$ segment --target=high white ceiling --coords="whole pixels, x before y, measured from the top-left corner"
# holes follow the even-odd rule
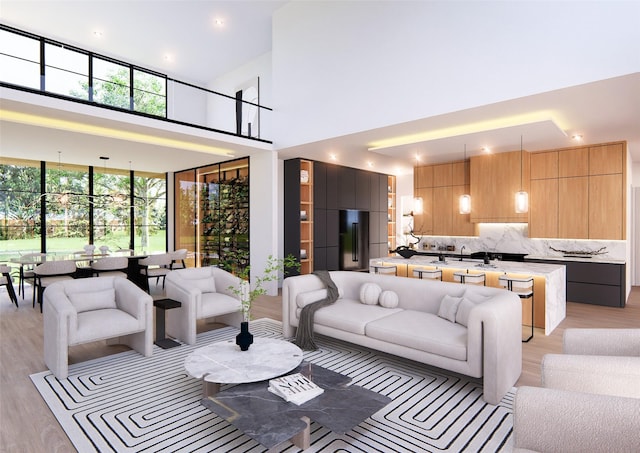
[[[271,50],[271,17],[274,11],[287,2],[282,0],[240,0],[218,1],[190,0],[133,1],[115,0],[2,0],[0,7],[0,19],[4,24],[98,53],[153,69],[172,77],[204,86],[210,81]],[[223,25],[217,25],[215,20],[221,20]]]
[[[278,151],[281,158],[302,157],[327,161],[330,154],[337,155],[339,164],[364,168],[367,161],[376,160],[376,171],[398,173],[414,165],[416,155],[425,163],[463,158],[465,144],[468,156],[480,153],[483,146],[499,152],[517,149],[522,135],[524,150],[533,151],[577,145],[570,137],[577,133],[582,134],[586,143],[627,140],[634,161],[640,161],[640,73],[629,75],[480,107],[307,144]],[[104,1],[53,1],[1,0],[0,21],[5,24],[159,71],[177,79],[202,85],[254,58],[271,50],[271,15],[287,1]],[[127,169],[128,161],[145,162],[147,171],[168,171],[192,167],[221,160],[220,156],[166,147],[159,149],[146,143],[129,143],[124,148],[120,140],[49,129],[13,122],[1,121],[2,154],[41,160],[56,160],[62,143],[66,161],[96,165],[101,155],[111,156],[109,165]],[[163,131],[163,125],[135,124],[137,128],[149,133],[223,147],[225,138],[184,128]],[[265,148],[239,139],[234,141],[235,157]],[[374,144],[404,137],[404,143],[373,150]],[[129,119],[101,121],[103,125],[122,127]],[[500,120],[510,117],[523,117],[516,125]],[[11,108],[33,109],[15,104]],[[222,20],[222,26],[216,25],[216,19]],[[50,109],[49,114],[60,114]]]

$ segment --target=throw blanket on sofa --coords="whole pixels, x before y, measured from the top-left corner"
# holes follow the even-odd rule
[[[327,298],[308,304],[301,309],[299,324],[296,334],[295,344],[303,350],[314,350],[318,349],[313,338],[313,328],[315,312],[321,308],[332,304],[338,299],[339,295],[337,287],[331,278],[328,271],[324,270],[320,270],[312,272],[327,286]]]

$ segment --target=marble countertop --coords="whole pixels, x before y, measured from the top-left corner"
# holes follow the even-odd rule
[[[505,261],[492,260],[488,265],[483,264],[483,260],[464,258],[461,262],[460,259],[450,258],[445,261],[440,261],[430,256],[419,256],[417,255],[407,259],[400,257],[391,257],[375,259],[371,260],[371,264],[378,262],[391,263],[399,265],[420,266],[426,266],[442,268],[471,270],[508,273],[522,273],[536,275],[546,276],[564,268],[565,266],[560,264],[556,264],[525,262]]]
[[[559,255],[551,256],[526,255],[524,260],[541,260],[556,261],[583,262],[592,263],[615,264],[626,264],[626,260],[619,260],[597,256],[589,257],[591,258],[577,256],[573,257],[565,256],[557,256]]]

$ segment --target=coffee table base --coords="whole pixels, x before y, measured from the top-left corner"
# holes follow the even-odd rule
[[[311,420],[308,417],[304,416],[300,418],[306,425],[302,432],[293,436],[290,440],[294,445],[302,450],[307,450],[310,446],[310,424]]]
[[[220,388],[221,384],[219,383],[210,382],[206,381],[203,377],[202,384],[203,382],[203,397],[206,398],[213,396],[220,392]]]

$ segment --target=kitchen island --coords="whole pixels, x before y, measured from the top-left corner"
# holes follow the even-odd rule
[[[535,309],[533,323],[535,327],[544,328],[546,336],[550,334],[566,316],[566,269],[564,265],[543,263],[537,263],[493,260],[486,264],[480,259],[472,259],[467,255],[449,255],[442,261],[436,256],[416,255],[410,258],[394,257],[370,259],[370,272],[374,272],[377,266],[388,266],[399,276],[414,278],[414,269],[441,269],[443,281],[453,281],[453,273],[457,271],[482,272],[486,273],[486,286],[499,287],[498,278],[502,275],[506,274],[517,277],[528,275],[534,277],[534,297]],[[523,324],[530,325],[531,319],[530,310],[523,310]]]

